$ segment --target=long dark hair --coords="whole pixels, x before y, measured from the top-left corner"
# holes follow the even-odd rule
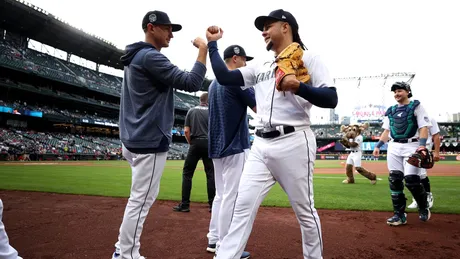
[[[298,32],[298,29],[292,28],[293,30],[292,29],[293,37],[293,41],[298,43],[304,51],[305,50],[307,49],[306,46],[305,46],[300,38],[300,36]]]

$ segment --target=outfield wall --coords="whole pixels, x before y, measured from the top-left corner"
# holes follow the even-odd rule
[[[316,156],[316,160],[346,160],[348,156],[347,154],[317,154]],[[364,155],[362,156],[362,160],[367,161],[387,160],[387,158],[386,154],[382,155],[377,158],[371,155]],[[460,161],[460,154],[458,155],[441,155],[440,158],[441,161]]]

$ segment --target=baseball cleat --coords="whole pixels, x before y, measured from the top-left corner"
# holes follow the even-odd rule
[[[430,193],[432,192],[428,193],[427,197],[428,201],[429,209],[433,208],[432,207],[434,202],[434,198],[432,193]]]
[[[403,216],[399,216],[398,214],[393,214],[395,215],[388,219],[387,220],[387,224],[391,226],[396,226],[403,225],[407,223],[407,215],[405,212]]]
[[[412,198],[413,202],[408,206],[406,207],[410,209],[414,209],[418,208],[418,205],[416,201],[414,201],[416,200]]]
[[[114,252],[112,256],[112,259],[120,259],[121,258],[120,254],[119,254],[115,252]]]
[[[250,253],[245,251],[244,251],[241,256],[240,259],[249,259],[250,257]],[[217,254],[215,254],[213,258],[214,259],[218,258],[217,257]]]
[[[419,211],[419,219],[425,222],[429,220],[431,216],[431,213],[429,209],[428,208],[422,211]]]
[[[189,207],[185,206],[181,203],[180,204],[174,207],[173,206],[173,211],[180,212],[190,212],[190,211]]]
[[[206,251],[211,253],[215,253],[216,251],[216,244],[208,244]]]

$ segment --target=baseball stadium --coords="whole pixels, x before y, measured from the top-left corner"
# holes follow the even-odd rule
[[[83,32],[42,9],[22,1],[0,0],[0,197],[4,204],[3,221],[11,245],[26,259],[55,258],[108,258],[113,251],[126,203],[130,194],[131,168],[123,156],[118,126],[122,77],[99,71],[100,65],[123,70],[120,58],[124,52],[100,37]],[[324,258],[457,258],[460,245],[460,120],[438,121],[441,142],[440,159],[428,172],[434,199],[431,220],[427,222],[419,221],[417,209],[408,209],[407,226],[389,227],[385,222],[393,211],[389,186],[385,144],[379,157],[374,157],[372,153],[382,132],[382,117],[388,107],[380,102],[368,104],[363,101],[357,105],[349,117],[339,119],[332,110],[329,122],[311,125],[317,140],[317,151],[314,175],[314,202],[320,216],[324,246]],[[206,177],[201,160],[195,172],[189,213],[178,213],[171,210],[181,199],[182,170],[189,146],[184,135],[184,122],[188,110],[200,103],[199,96],[175,90],[174,126],[165,169],[161,179],[160,192],[145,222],[142,237],[142,253],[148,258],[213,258],[205,251],[210,217],[207,204]],[[259,210],[246,249],[251,251],[251,258],[275,259],[288,258],[302,258],[301,234],[299,225],[286,194],[277,183],[271,190]],[[367,123],[367,128],[362,133],[362,167],[376,175],[375,185],[354,169],[354,184],[342,184],[346,176],[346,162],[350,151],[342,144],[343,126],[352,123]],[[89,68],[71,61],[74,56],[96,63],[95,68]],[[212,80],[206,77],[200,91],[206,92]],[[53,54],[54,49],[67,53],[67,57],[59,57]],[[395,76],[410,77],[414,74],[381,75],[385,79]],[[336,78],[336,84],[353,78]],[[410,192],[406,190],[407,204],[411,202]],[[254,137],[254,128],[250,125],[251,141]],[[383,86],[375,85],[376,92]]]

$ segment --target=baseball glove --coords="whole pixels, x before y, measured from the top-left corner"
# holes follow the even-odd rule
[[[433,154],[428,150],[424,147],[419,147],[414,153],[410,155],[407,161],[410,164],[416,167],[421,168],[429,169],[433,167],[434,163]]]
[[[276,89],[279,91],[286,91],[290,89],[282,89],[280,84],[283,78],[288,75],[294,74],[298,80],[304,83],[308,82],[310,79],[310,77],[302,59],[303,55],[303,51],[301,47],[298,43],[294,42],[284,49],[277,57],[275,61],[277,65],[275,69]]]

